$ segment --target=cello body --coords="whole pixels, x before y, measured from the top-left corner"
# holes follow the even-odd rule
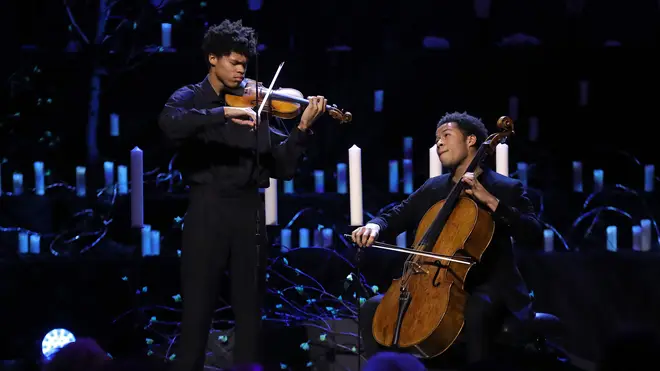
[[[406,279],[406,290],[411,293],[411,299],[401,323],[397,347],[404,349],[410,348],[424,358],[433,358],[445,352],[456,340],[464,326],[464,309],[469,295],[465,290],[465,282],[472,265],[467,265],[445,261],[434,262],[434,258],[422,257],[416,261],[420,267]],[[490,214],[469,197],[461,196],[456,203],[431,251],[440,255],[469,257],[478,262],[490,244],[495,230],[495,224]],[[376,341],[383,346],[389,347],[393,346],[393,340],[399,315],[399,306],[402,278],[394,280],[380,302],[372,322],[372,331]],[[424,235],[435,219],[445,203],[445,199],[433,205],[425,214],[417,228],[414,245],[417,246]]]

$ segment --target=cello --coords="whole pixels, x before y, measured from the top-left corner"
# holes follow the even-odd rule
[[[403,252],[410,254],[404,264],[402,276],[393,281],[379,304],[372,321],[372,331],[376,341],[385,347],[410,348],[422,358],[433,358],[445,352],[457,339],[464,326],[464,310],[469,294],[465,289],[465,283],[471,268],[478,263],[490,244],[495,230],[495,223],[489,212],[478,206],[477,202],[463,193],[466,184],[460,181],[454,185],[447,197],[430,207],[418,224],[412,248],[396,248],[391,245],[374,243],[372,247]],[[513,120],[503,115],[496,123],[501,132],[490,135],[480,146],[466,170],[477,175],[480,171],[479,164],[488,156],[493,154],[497,145],[513,133]]]

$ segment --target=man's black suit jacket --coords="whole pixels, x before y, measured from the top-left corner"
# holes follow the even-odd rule
[[[516,265],[512,243],[512,239],[520,246],[537,246],[542,240],[542,227],[535,215],[533,206],[520,181],[501,175],[485,167],[478,179],[483,186],[499,200],[498,208],[491,214],[495,222],[495,232],[490,245],[484,254],[481,261],[469,272],[467,286],[469,292],[477,291],[505,304],[512,313],[522,319],[528,316],[531,300],[527,287]],[[397,235],[404,231],[414,231],[428,209],[436,203],[446,198],[454,185],[450,174],[445,174],[429,179],[418,189],[401,203],[368,222],[381,226],[381,238]]]

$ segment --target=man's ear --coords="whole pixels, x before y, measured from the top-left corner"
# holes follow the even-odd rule
[[[476,142],[477,140],[475,135],[469,135],[467,139],[468,139],[468,144],[470,147],[476,145]]]
[[[208,61],[211,66],[215,67],[218,61],[218,57],[214,54],[212,54],[212,53],[208,55]]]

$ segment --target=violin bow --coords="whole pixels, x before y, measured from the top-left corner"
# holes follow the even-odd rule
[[[285,62],[283,60],[279,66],[272,81],[260,106],[257,113],[257,116],[260,117],[262,112],[269,97],[272,91],[274,85]],[[258,86],[259,83],[257,79],[256,85]],[[258,90],[257,92],[256,99],[258,99]]]
[[[376,242],[371,245],[371,247],[403,253],[421,256],[447,261],[454,262],[462,264],[471,265],[475,264],[470,257],[466,257],[463,259],[429,252],[414,250],[416,249],[402,247],[385,243],[380,242]],[[352,239],[352,235],[348,234],[344,234],[345,237]]]

